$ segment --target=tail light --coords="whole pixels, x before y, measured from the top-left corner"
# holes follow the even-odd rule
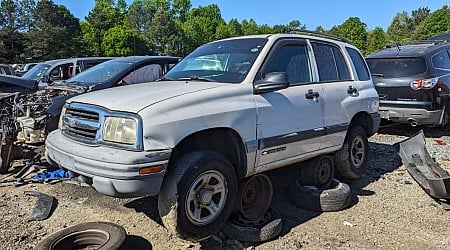
[[[410,87],[414,90],[426,89],[430,89],[434,87],[438,82],[438,78],[431,78],[429,79],[425,79],[415,80],[410,82]]]

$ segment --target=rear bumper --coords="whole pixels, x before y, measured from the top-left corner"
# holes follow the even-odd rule
[[[68,170],[76,176],[79,176],[99,192],[106,195],[114,197],[135,197],[158,194],[167,166],[170,155],[170,150],[165,150],[150,152],[137,152],[111,148],[100,146],[94,146],[81,144],[67,138],[61,134],[60,130],[55,130],[48,135],[46,142],[45,152],[48,162],[52,164]],[[149,174],[140,174],[139,170],[144,167],[151,167],[153,166],[163,166],[161,171]]]
[[[404,108],[391,107],[383,106],[379,106],[379,112],[382,119],[390,120],[394,122],[405,123],[413,123],[416,125],[422,124],[425,125],[439,125],[441,122],[443,110],[432,110],[432,111],[424,109]]]

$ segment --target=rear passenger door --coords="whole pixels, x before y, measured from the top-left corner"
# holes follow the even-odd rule
[[[319,81],[323,91],[324,109],[324,139],[321,146],[321,150],[331,147],[340,146],[344,140],[347,129],[354,114],[348,109],[348,105],[359,100],[358,96],[358,86],[352,78],[350,68],[350,62],[345,59],[343,49],[335,44],[320,41],[311,41],[316,63]]]
[[[323,133],[323,95],[322,90],[318,84],[314,84],[310,50],[305,40],[301,39],[278,40],[261,68],[256,81],[268,74],[274,72],[286,72],[290,86],[285,89],[255,95],[257,111],[257,134],[258,140],[256,172],[272,169],[284,164],[288,161],[300,158],[304,155],[312,153],[319,150]]]

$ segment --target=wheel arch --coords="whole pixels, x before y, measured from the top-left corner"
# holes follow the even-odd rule
[[[198,131],[183,138],[174,148],[170,157],[168,167],[169,171],[172,165],[185,154],[190,152],[202,150],[210,150],[222,154],[233,166],[236,172],[238,179],[242,179],[245,178],[247,171],[247,160],[245,146],[239,134],[234,130],[230,128],[213,128],[199,131]]]
[[[367,134],[367,137],[369,137],[376,133],[377,128],[375,126],[371,116],[366,112],[362,111],[362,112],[357,113],[352,119],[349,125],[349,127],[357,126],[361,126]]]

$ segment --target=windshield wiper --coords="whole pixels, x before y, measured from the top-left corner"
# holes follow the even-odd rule
[[[174,81],[174,79],[170,78],[163,77],[157,80],[158,81]]]
[[[192,77],[179,78],[176,80],[187,81],[198,81],[211,82],[212,80],[210,79],[197,76],[190,76]]]
[[[385,77],[384,76],[384,74],[378,73],[372,73],[371,76]]]

